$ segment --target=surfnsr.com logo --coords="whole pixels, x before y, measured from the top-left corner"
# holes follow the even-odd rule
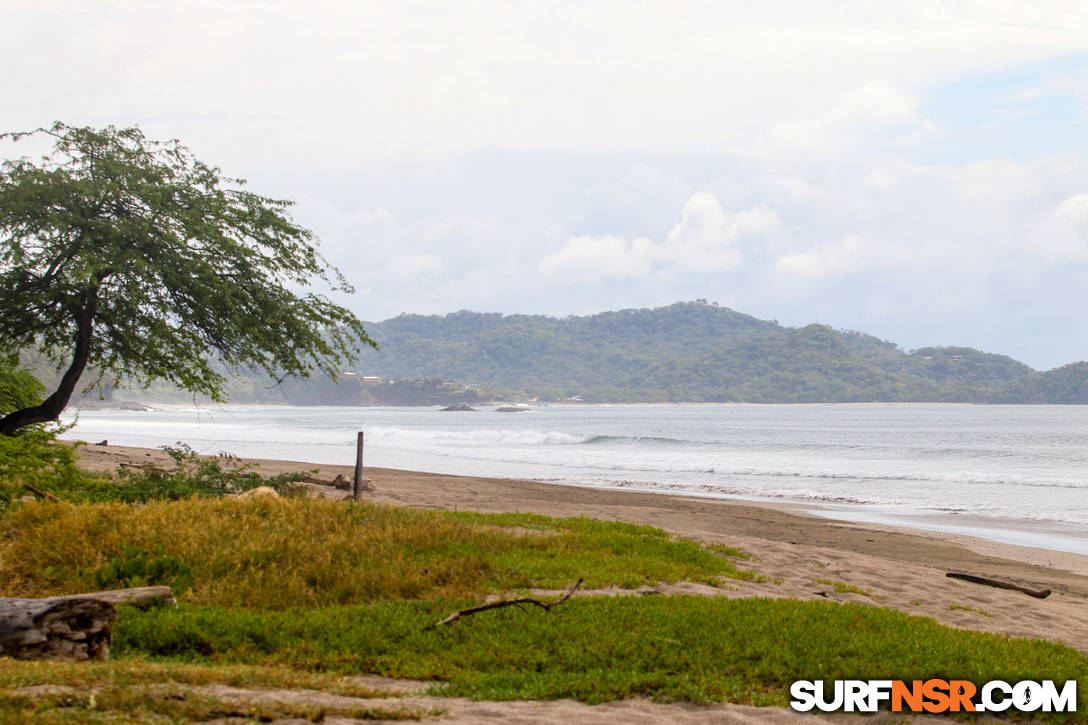
[[[1008,682],[996,680],[977,686],[970,681],[932,679],[907,682],[900,680],[837,680],[832,682],[800,680],[790,686],[791,708],[804,713],[816,709],[821,711],[876,712],[887,702],[892,712],[1001,712],[1012,709],[1024,712],[1075,712],[1077,681],[1069,680],[1059,687],[1053,680]]]

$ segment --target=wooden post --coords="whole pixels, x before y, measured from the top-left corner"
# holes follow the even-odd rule
[[[363,470],[364,432],[359,430],[357,438],[357,453],[354,473],[353,492],[354,500],[359,501],[363,487]]]

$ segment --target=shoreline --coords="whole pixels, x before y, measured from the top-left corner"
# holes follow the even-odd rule
[[[364,501],[420,508],[487,513],[529,512],[557,517],[585,517],[650,525],[702,543],[725,544],[750,554],[753,559],[737,563],[762,575],[762,581],[730,582],[726,590],[684,582],[658,588],[661,592],[737,597],[762,596],[854,602],[897,609],[906,613],[928,616],[950,626],[1060,641],[1088,653],[1088,557],[983,540],[971,537],[836,520],[814,515],[798,504],[755,503],[526,481],[378,468],[365,469],[375,489],[364,494]],[[88,445],[78,449],[83,467],[108,472],[122,465],[169,464],[169,458],[159,449]],[[353,467],[253,458],[240,460],[268,473],[311,472],[328,481],[340,474],[351,479]],[[954,571],[1007,580],[1029,587],[1053,590],[1047,599],[1032,599],[1022,593],[957,581],[944,576]],[[348,493],[326,486],[310,485],[315,495],[343,498]]]
[[[1063,554],[1088,555],[1088,530],[1078,521],[1084,517],[1081,500],[1071,501],[1065,492],[1066,509],[1045,503],[1037,512],[1031,503],[1023,501],[1018,506],[1000,505],[987,516],[987,506],[976,507],[977,499],[962,500],[965,491],[957,490],[960,499],[947,503],[931,470],[921,472],[919,479],[925,500],[913,505],[903,502],[902,497],[875,487],[875,496],[849,489],[813,492],[784,479],[777,496],[759,494],[759,483],[748,483],[740,473],[736,489],[729,485],[717,490],[717,481],[667,472],[656,475],[651,470],[630,469],[610,480],[590,473],[580,479],[562,467],[543,462],[526,467],[509,464],[500,458],[483,465],[465,465],[465,461],[429,452],[421,458],[393,448],[374,456],[382,465],[415,471],[470,476],[518,478],[548,484],[725,500],[758,505],[795,505],[812,515],[870,525],[881,525],[945,535],[960,536]],[[158,403],[158,410],[177,416],[177,411],[195,412],[197,428],[189,433],[199,439],[195,448],[209,454],[222,445],[247,458],[296,458],[305,461],[324,461],[331,465],[354,459],[355,436],[322,437],[316,445],[293,450],[255,440],[217,442],[215,433],[208,439],[200,424],[234,424],[248,420],[246,412],[296,409],[338,411],[346,406],[287,406],[276,404],[225,404],[209,406]],[[156,446],[173,436],[124,435],[107,423],[94,432],[94,419],[61,438],[121,438],[128,445]],[[908,407],[979,407],[966,404],[869,403],[799,404],[790,407],[885,408]],[[759,407],[763,404],[663,403],[634,405],[648,408],[721,407]],[[562,404],[556,407],[626,408],[630,404]],[[543,428],[524,431],[521,416],[512,430],[544,435],[547,417],[539,419]],[[459,422],[448,426],[446,418],[437,429],[460,431],[464,418],[451,414]],[[487,432],[496,425],[492,419],[472,417]],[[842,478],[871,475],[854,465]],[[984,466],[980,481],[985,482],[996,474]],[[889,469],[892,481],[910,467]],[[885,484],[883,470],[877,465],[875,477]],[[434,407],[408,406],[412,410],[432,411]],[[368,409],[347,406],[350,411],[364,411]],[[1082,480],[1082,474],[1073,474],[1076,481]],[[1068,510],[1078,512],[1071,520]]]
[[[443,414],[432,424],[395,414],[398,410],[429,411],[437,406],[289,406],[281,404],[155,404],[162,417],[113,411],[99,418],[88,411],[88,419],[61,438],[115,439],[126,444],[153,446],[182,438],[205,454],[223,449],[248,458],[287,458],[341,465],[355,458],[355,429],[366,419],[378,432],[376,452],[367,458],[382,466],[465,476],[508,477],[559,484],[739,501],[763,505],[784,503],[804,506],[809,514],[869,524],[963,536],[1055,552],[1088,555],[1088,510],[1071,489],[1085,489],[1084,469],[1075,465],[1076,455],[1055,454],[1054,465],[1038,465],[1028,455],[1007,466],[992,455],[975,464],[972,450],[944,467],[939,443],[931,452],[923,441],[924,459],[920,466],[904,455],[887,457],[880,446],[888,443],[877,438],[870,453],[863,446],[840,460],[787,447],[787,457],[771,460],[763,448],[707,447],[706,469],[691,469],[672,447],[646,463],[637,456],[614,463],[597,461],[610,450],[598,445],[575,449],[589,464],[554,462],[559,450],[538,439],[569,432],[576,439],[587,429],[563,417],[570,408],[597,408],[606,430],[615,428],[624,408],[643,409],[644,415],[656,416],[655,410],[694,408],[838,408],[846,413],[826,415],[850,429],[866,410],[889,410],[876,416],[895,429],[903,423],[895,409],[941,408],[966,410],[992,406],[941,403],[741,404],[698,403],[614,404],[561,403],[501,423],[482,406],[478,415]],[[503,450],[503,456],[459,455],[458,435],[472,433],[485,443],[496,428],[509,433],[519,446],[519,435],[528,434],[527,452]],[[273,422],[275,442],[231,433],[227,429],[256,419],[263,425]],[[383,444],[382,431],[431,434],[428,446]],[[296,445],[273,411],[306,420],[304,442]],[[149,426],[143,435],[133,421],[177,422],[187,434],[177,434],[163,425]],[[1071,421],[1065,413],[1058,418],[1043,417],[1042,426]],[[584,440],[565,440],[561,443],[596,443],[592,430]],[[1007,474],[1014,485],[1008,490],[996,490]],[[801,418],[803,427],[824,413]],[[336,431],[321,431],[328,420]],[[747,418],[732,416],[731,425]],[[1037,495],[1040,485],[1050,493]]]

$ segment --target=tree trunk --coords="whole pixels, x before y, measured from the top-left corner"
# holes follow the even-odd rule
[[[101,600],[76,596],[41,599],[16,599],[0,598],[0,654],[20,659],[48,659],[107,660],[112,639],[112,624],[117,616],[113,604]]]
[[[12,435],[18,430],[28,425],[56,420],[67,405],[88,362],[90,354],[90,346],[97,301],[97,292],[88,293],[86,304],[74,311],[77,327],[73,360],[63,376],[57,389],[41,404],[14,411],[0,419],[0,435]]]

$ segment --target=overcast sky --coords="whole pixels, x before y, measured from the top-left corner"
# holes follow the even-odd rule
[[[78,125],[138,125],[152,138],[180,138],[204,160],[248,181],[252,191],[297,201],[294,218],[318,234],[325,255],[351,279],[358,293],[342,300],[364,319],[379,320],[404,312],[445,313],[462,309],[568,315],[702,298],[790,326],[816,321],[871,333],[909,348],[960,343],[1014,356],[1041,370],[1088,357],[1088,2],[746,2],[492,2],[161,0],[0,1],[5,31],[0,50],[0,130],[24,130],[59,120]]]

